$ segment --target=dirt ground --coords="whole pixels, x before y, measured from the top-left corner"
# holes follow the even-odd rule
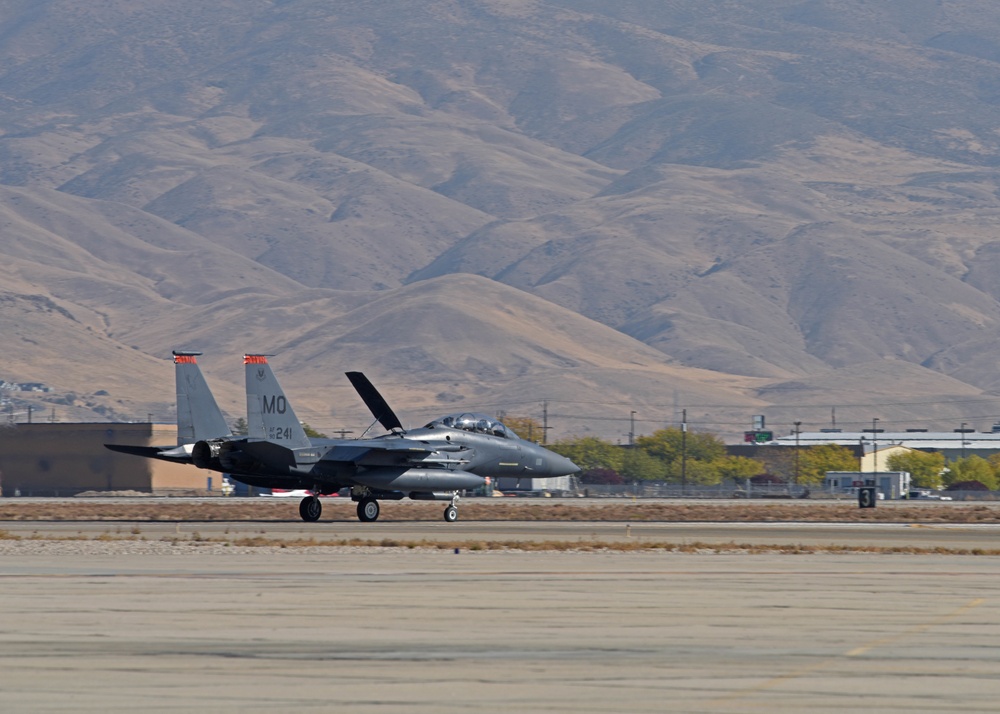
[[[487,521],[747,522],[1000,523],[1000,503],[985,502],[881,503],[874,509],[860,509],[854,501],[801,501],[650,501],[622,499],[464,499],[460,504],[461,520]],[[0,521],[298,521],[298,499],[245,498],[185,499],[144,497],[127,499],[0,499]],[[444,503],[385,502],[380,521],[440,521]],[[355,504],[346,498],[323,498],[323,520],[355,520]]]

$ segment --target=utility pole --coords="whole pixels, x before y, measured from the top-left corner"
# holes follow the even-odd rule
[[[966,422],[961,423],[961,431],[960,435],[961,441],[961,459],[964,460],[965,458],[965,453],[966,439],[965,435],[966,431]]]
[[[879,420],[877,417],[872,419],[872,443],[873,455],[872,478],[872,486],[877,487],[877,424]]]
[[[682,494],[686,492],[686,436],[687,432],[686,409],[682,409],[682,416],[681,428],[682,448],[681,475],[682,485]]]
[[[541,444],[546,446],[547,442],[547,432],[549,428],[548,423],[548,404],[547,400],[543,400],[543,418],[542,435]]]
[[[794,474],[794,483],[797,487],[799,481],[800,472],[799,474],[800,440],[800,431],[801,421],[794,421],[795,431],[795,451]]]
[[[633,409],[630,413],[630,420],[629,443],[629,447],[634,446],[635,428],[635,416],[637,412]]]

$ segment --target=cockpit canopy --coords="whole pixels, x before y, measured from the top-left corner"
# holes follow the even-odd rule
[[[517,438],[515,434],[496,418],[481,413],[462,413],[445,416],[425,426],[429,428],[440,427],[458,429],[473,432],[487,434],[504,438]]]

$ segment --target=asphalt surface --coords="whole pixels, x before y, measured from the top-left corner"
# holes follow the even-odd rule
[[[644,552],[534,552],[392,547],[243,547],[189,539],[186,528],[204,538],[219,527],[225,537],[333,532],[334,536],[426,540],[661,538],[724,542],[834,540],[846,542],[996,543],[996,527],[942,527],[731,524],[643,524],[593,523],[288,523],[1,523],[8,536],[0,544],[0,712],[498,712],[996,712],[1000,688],[1000,557],[896,554],[801,555]],[[94,528],[97,541],[74,531]]]
[[[305,523],[300,520],[247,522],[51,521],[0,521],[0,530],[21,538],[111,537],[188,540],[194,538],[233,540],[250,537],[277,541],[314,539],[320,542],[359,539],[376,544],[385,541],[474,544],[496,542],[630,543],[787,545],[968,550],[1000,550],[1000,524],[788,523],[634,523],[622,522],[460,521],[453,523],[417,521],[380,521],[368,524],[352,521]]]

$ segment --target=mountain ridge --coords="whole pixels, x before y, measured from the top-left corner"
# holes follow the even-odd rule
[[[356,402],[334,376],[350,367],[387,379],[406,405],[519,404],[536,416],[543,400],[564,401],[565,429],[620,437],[631,410],[647,412],[642,427],[676,423],[680,410],[700,411],[702,425],[736,438],[752,412],[820,426],[833,406],[844,420],[982,422],[1000,421],[997,326],[1000,322],[1000,138],[994,128],[1000,87],[1000,8],[987,2],[812,0],[735,0],[725,5],[586,0],[342,3],[328,7],[297,0],[205,6],[194,2],[43,0],[0,7],[0,326],[9,338],[1,380],[51,383],[71,418],[169,418],[169,349],[204,348],[206,368],[231,414],[241,413],[242,378],[227,365],[246,349],[277,352],[311,422],[341,419],[318,393],[328,388],[336,404]],[[940,402],[909,410],[907,395]]]

